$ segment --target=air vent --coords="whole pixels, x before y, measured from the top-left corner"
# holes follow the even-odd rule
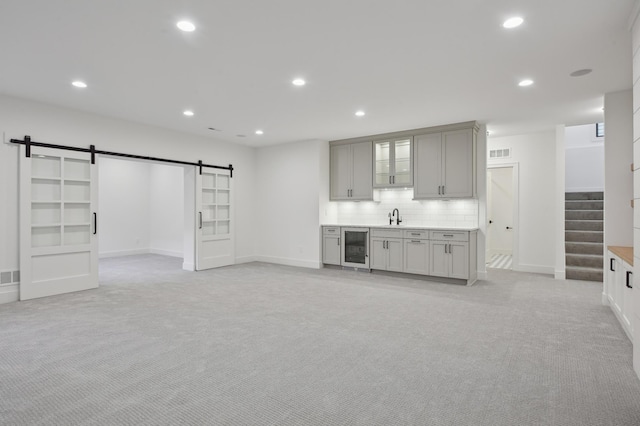
[[[509,158],[511,157],[510,148],[503,148],[505,149],[500,149],[490,150],[489,153],[489,157],[490,159]]]

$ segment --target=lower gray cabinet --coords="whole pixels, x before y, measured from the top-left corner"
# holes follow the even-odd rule
[[[404,259],[403,272],[416,274],[429,275],[429,240],[422,240],[404,239]]]
[[[323,227],[322,263],[326,264],[335,265],[340,265],[341,263],[340,227]]]
[[[370,268],[381,270],[403,272],[403,257],[402,230],[380,229],[373,228],[371,232]]]

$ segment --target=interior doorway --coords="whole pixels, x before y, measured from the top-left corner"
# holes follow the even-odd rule
[[[133,273],[136,265],[142,261],[159,262],[167,268],[170,264],[173,269],[180,270],[186,257],[184,240],[186,228],[185,213],[185,167],[176,165],[139,160],[124,159],[116,157],[100,156],[98,160],[99,180],[99,199],[100,213],[98,217],[98,226],[100,231],[99,246],[100,272],[114,264]]]
[[[503,164],[487,167],[487,251],[486,256],[488,268],[507,269],[517,269],[518,262],[517,249],[517,232],[518,168],[518,164]]]

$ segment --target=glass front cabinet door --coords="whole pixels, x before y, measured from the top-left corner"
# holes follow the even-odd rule
[[[374,181],[374,187],[409,187],[413,186],[412,159],[412,137],[406,138],[375,142],[374,151],[374,168],[375,172]]]

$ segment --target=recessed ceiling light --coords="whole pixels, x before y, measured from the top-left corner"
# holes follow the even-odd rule
[[[591,73],[592,71],[592,69],[579,69],[581,70],[577,70],[571,73],[570,74],[571,77],[578,77],[586,75]]]
[[[511,29],[519,26],[524,22],[523,18],[519,17],[512,17],[503,22],[503,26],[504,28]]]
[[[256,130],[255,133],[257,135],[262,135],[265,133],[261,130]]]
[[[190,110],[186,110],[182,113],[186,116],[194,116],[194,112]]]
[[[361,110],[358,111],[354,114],[359,117],[361,117],[365,115],[365,112]]]
[[[87,86],[87,84],[86,83],[82,81],[76,80],[71,83],[74,87],[81,88],[86,88]]]
[[[185,32],[192,32],[194,31],[196,27],[193,23],[189,21],[183,20],[184,21],[179,21],[176,25],[179,29]]]
[[[306,83],[305,79],[297,78],[292,81],[292,83],[293,85],[298,86],[304,86]]]
[[[526,87],[531,85],[535,82],[532,81],[534,80],[526,79],[519,82],[518,85],[522,87]]]

